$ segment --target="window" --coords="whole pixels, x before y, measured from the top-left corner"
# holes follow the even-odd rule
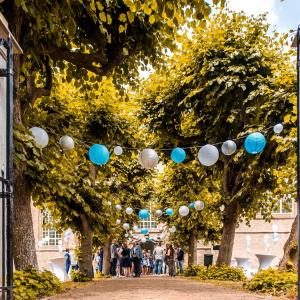
[[[46,246],[59,246],[61,243],[62,238],[62,234],[58,232],[54,226],[53,225],[53,219],[51,215],[48,211],[43,211],[43,237],[42,235],[43,245]]]
[[[283,197],[283,198],[278,200],[277,204],[273,210],[273,214],[292,214],[294,211],[294,199],[290,197]]]
[[[157,223],[154,219],[153,221],[152,217],[150,213],[150,217],[144,220],[140,221],[139,220],[138,226],[139,228],[156,229],[157,229]]]

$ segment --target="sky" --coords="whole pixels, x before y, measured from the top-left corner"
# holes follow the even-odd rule
[[[230,9],[237,11],[243,10],[246,14],[252,14],[256,15],[267,12],[268,14],[268,22],[272,25],[272,29],[276,29],[278,31],[282,33],[287,32],[291,29],[296,30],[300,22],[300,0],[243,0],[227,0],[228,5]]]

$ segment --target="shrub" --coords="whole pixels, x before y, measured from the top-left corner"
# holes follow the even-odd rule
[[[72,270],[70,274],[71,280],[75,282],[84,282],[91,281],[91,280],[87,275],[86,273],[82,272],[79,270]]]
[[[263,270],[259,272],[246,284],[246,288],[251,291],[257,291],[265,293],[270,293],[274,295],[284,294],[289,292],[297,287],[297,274],[293,272],[288,271],[278,270],[271,268],[267,270]]]
[[[196,266],[188,267],[184,272],[184,276],[188,277],[195,276],[196,276],[204,280],[210,279],[214,280],[231,281],[242,281],[246,280],[246,278],[242,269],[238,268],[231,267],[226,265],[213,265],[215,266],[210,266],[207,268],[203,266]]]
[[[46,271],[40,272],[33,268],[28,268],[21,271],[14,271],[14,277],[13,281],[14,285],[13,293],[14,295],[14,299],[19,300],[36,299],[40,298],[44,296],[49,296],[61,291],[62,288],[61,283],[57,277],[53,273]]]

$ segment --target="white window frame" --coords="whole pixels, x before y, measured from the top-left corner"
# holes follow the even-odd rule
[[[53,225],[53,219],[49,211],[45,210],[42,213],[43,222],[42,227],[42,237],[44,241],[43,246],[57,246],[61,245],[62,241],[62,233],[58,232],[56,228]],[[47,240],[44,239],[48,236],[49,236],[49,239]]]
[[[275,215],[279,215],[294,214],[294,211],[295,199],[291,198],[282,198],[278,200],[279,206],[279,211],[277,211],[273,210],[272,214]],[[282,211],[285,209],[283,203],[285,201],[291,201],[291,211]]]

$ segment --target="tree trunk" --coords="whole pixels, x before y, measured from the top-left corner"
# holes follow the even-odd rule
[[[92,246],[93,242],[92,239],[93,237],[92,232],[85,215],[81,215],[80,217],[82,222],[82,227],[80,241],[80,250],[79,263],[80,271],[85,272],[88,277],[92,279],[93,277],[93,250]]]
[[[102,273],[105,275],[109,275],[110,273],[110,248],[111,240],[109,240],[105,242],[103,249],[103,264]]]
[[[196,234],[194,233],[192,233],[189,239],[188,245],[189,244],[188,262],[188,266],[197,265],[197,241]]]
[[[225,264],[230,265],[232,256],[232,253],[235,235],[236,226],[237,222],[237,202],[233,202],[226,206],[224,211],[223,228],[222,236],[221,240],[219,253],[217,261],[217,264]]]
[[[292,225],[290,234],[284,246],[284,254],[279,264],[279,267],[286,269],[291,269],[291,267],[293,267],[297,270],[298,262],[298,249],[297,244],[298,216],[296,216]]]

